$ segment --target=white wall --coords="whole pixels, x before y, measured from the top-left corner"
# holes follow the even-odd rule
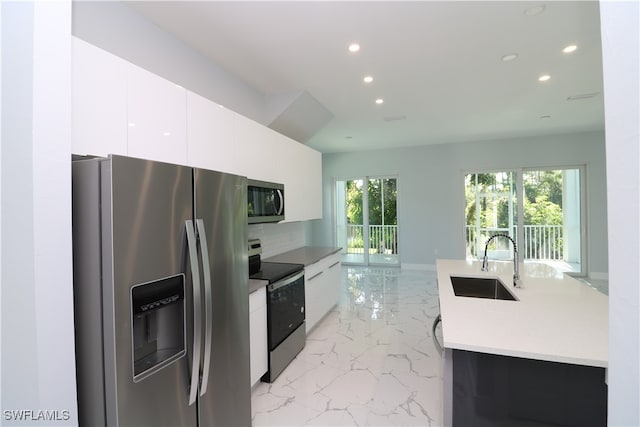
[[[1,368],[2,388],[1,425],[77,425],[74,344],[71,248],[71,169],[70,158],[71,124],[71,3],[67,1],[52,2],[1,2],[2,13],[2,216],[2,357]],[[25,422],[15,421],[21,414],[11,411],[22,411]],[[36,411],[48,411],[45,416]],[[46,421],[37,418],[47,416]]]
[[[323,183],[324,205],[323,220],[314,222],[312,243],[320,245],[333,245],[332,212],[332,179],[369,175],[398,175],[398,195],[399,245],[402,264],[435,265],[435,258],[461,258],[465,257],[464,236],[464,194],[463,171],[494,170],[522,167],[587,165],[587,215],[589,239],[588,267],[590,272],[607,273],[606,205],[604,135],[600,132],[526,138],[506,141],[475,142],[349,153],[323,154]]]
[[[261,258],[263,259],[301,247],[306,245],[306,222],[279,223],[253,224],[248,226],[248,239],[261,239],[263,252]]]
[[[617,2],[605,1],[600,3],[604,78],[608,205],[609,219],[609,331],[609,416],[608,425],[613,426],[640,426],[640,293],[639,289],[640,265],[640,177],[639,168],[640,164],[639,97],[640,7],[638,2]]]

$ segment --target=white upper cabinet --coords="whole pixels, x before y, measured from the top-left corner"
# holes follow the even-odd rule
[[[245,176],[251,179],[285,184],[285,222],[322,218],[322,154],[265,126],[228,109],[86,42],[73,37],[73,105],[73,153],[102,156],[117,154],[203,168]]]
[[[129,63],[116,56],[74,37],[72,41],[72,154],[105,156],[109,153],[127,155],[127,109],[126,74]]]
[[[127,82],[127,110],[128,152],[129,156],[178,164],[187,164],[186,95],[186,89],[141,68],[131,64],[128,69]]]
[[[235,113],[199,95],[188,91],[187,96],[187,163],[192,166],[236,174],[240,172],[236,166],[237,161],[234,140],[234,127]]]
[[[243,174],[251,179],[255,179],[264,181],[283,182],[283,176],[282,169],[285,165],[281,160],[276,137],[271,129],[241,115],[236,115],[235,122],[235,130],[236,136],[235,147],[238,158],[238,165]]]
[[[256,180],[277,182],[285,184],[285,222],[291,222],[322,218],[322,158],[321,153],[295,141],[271,129],[245,117],[238,115],[236,119],[236,148],[238,152],[241,174]]]
[[[282,164],[286,164],[285,175],[285,222],[306,220],[322,218],[322,156],[319,152],[287,138],[283,137],[287,140],[286,149],[282,151],[283,155]]]

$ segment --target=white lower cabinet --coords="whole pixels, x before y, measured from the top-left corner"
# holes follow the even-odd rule
[[[250,321],[250,370],[251,386],[256,384],[268,369],[268,353],[267,330],[266,290],[265,286],[249,295]]]
[[[305,294],[306,316],[306,332],[309,333],[318,323],[338,302],[341,282],[340,253],[336,253],[325,258],[315,263],[305,267]]]

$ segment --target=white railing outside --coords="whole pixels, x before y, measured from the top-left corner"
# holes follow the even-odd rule
[[[564,240],[562,225],[524,225],[524,245],[517,241],[519,251],[523,252],[524,259],[529,260],[562,260]],[[479,229],[474,226],[466,226],[466,241],[469,254],[474,257],[482,256],[480,252],[484,247],[485,238],[500,233],[506,233],[512,236],[516,235],[516,227],[510,234],[507,228],[481,228]],[[478,232],[484,237],[479,241],[475,238]]]
[[[398,225],[368,225],[369,239],[369,253],[394,254],[398,253]],[[355,225],[349,224],[347,227],[347,253],[364,253],[364,237],[363,233],[364,229],[364,225]]]

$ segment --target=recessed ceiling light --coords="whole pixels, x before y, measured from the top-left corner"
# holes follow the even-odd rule
[[[163,132],[163,136],[166,136],[167,137],[171,135],[171,133],[169,132]]]
[[[540,119],[550,119],[551,117],[551,115],[544,115],[540,116]]]
[[[379,105],[384,103],[384,100],[381,98],[379,98],[375,100],[375,103]]]
[[[382,119],[386,122],[390,122],[403,120],[407,119],[405,115],[399,115],[397,116],[391,116],[385,117]]]
[[[533,16],[541,14],[545,9],[546,5],[542,4],[535,6],[525,9],[524,14],[527,16]]]
[[[577,45],[568,45],[561,51],[564,53],[570,53],[574,52],[577,48]]]
[[[542,82],[546,82],[546,81],[550,80],[551,76],[547,74],[543,75],[541,75],[538,79],[538,81]]]
[[[364,83],[371,83],[373,81],[373,77],[371,76],[365,76],[363,79]]]
[[[356,43],[353,43],[349,45],[348,50],[353,53],[358,52],[360,49],[360,45]]]
[[[502,58],[501,58],[503,62],[507,62],[515,60],[518,56],[518,54],[516,53],[510,53],[502,56]]]

